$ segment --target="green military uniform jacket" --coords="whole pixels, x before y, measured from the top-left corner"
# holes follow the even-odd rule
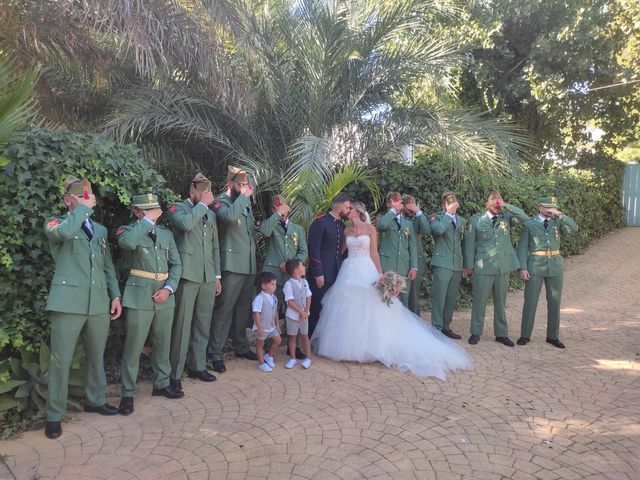
[[[521,209],[506,203],[506,210],[498,214],[496,226],[492,226],[492,221],[485,212],[472,216],[468,223],[469,227],[464,239],[463,260],[465,268],[474,269],[474,274],[487,275],[496,275],[508,273],[521,267],[511,241],[510,233],[511,227],[518,223],[527,221],[529,218]]]
[[[304,262],[308,257],[308,251],[306,237],[302,226],[294,223],[290,220],[288,221],[286,233],[279,223],[280,215],[276,212],[261,224],[259,231],[262,235],[268,239],[266,253],[263,266],[263,270],[273,273],[276,277],[278,285],[284,284],[290,278],[287,274],[280,271],[280,264],[294,258],[298,259]]]
[[[415,236],[415,232],[411,220],[405,218],[401,218],[400,229],[396,222],[396,214],[390,210],[380,218],[376,225],[376,227],[380,235],[379,248],[378,247],[382,270],[385,272],[393,271],[407,277],[409,270],[418,268],[418,260]]]
[[[48,219],[45,225],[45,233],[50,243],[50,248],[55,264],[55,270],[45,310],[66,313],[92,315],[101,315],[110,313],[110,301],[121,296],[108,242],[107,228],[91,219],[93,234],[91,241],[81,228],[84,221],[92,215],[93,209],[79,204],[73,211],[62,217],[58,216]]]
[[[464,238],[464,233],[467,227],[467,220],[456,214],[456,226],[454,227],[451,217],[443,211],[429,217],[431,230],[435,243],[431,259],[431,266],[436,267],[445,268],[454,271],[461,271],[463,267],[463,261],[462,242]]]
[[[563,214],[557,218],[549,219],[546,230],[542,219],[538,216],[524,223],[522,232],[518,243],[517,252],[521,268],[527,269],[530,274],[551,277],[561,275],[564,270],[562,258],[559,254],[550,256],[543,256],[529,255],[535,251],[556,251],[560,250],[561,239],[567,234],[577,231],[578,227],[572,218]]]
[[[414,230],[416,247],[418,262],[418,273],[423,275],[427,270],[427,257],[423,249],[423,236],[431,234],[431,229],[428,218],[424,213],[424,212],[417,216],[406,218],[412,223]]]
[[[125,288],[122,303],[124,307],[142,310],[155,310],[174,309],[175,303],[173,295],[169,296],[166,302],[162,304],[155,303],[152,297],[155,293],[166,285],[175,291],[178,287],[182,269],[180,257],[172,233],[166,228],[152,224],[144,218],[124,227],[119,228],[116,233],[119,247],[126,252],[128,268],[154,273],[168,273],[169,277],[165,280],[154,280],[133,275],[128,276]],[[149,235],[152,230],[156,232],[156,239],[155,244]]]
[[[181,278],[196,283],[213,283],[221,273],[221,266],[219,244],[219,239],[216,214],[201,202],[195,205],[188,199],[171,205],[168,210],[168,219],[173,228],[173,233],[182,264]]]
[[[217,218],[220,223],[220,250],[222,271],[227,271],[242,274],[255,274],[257,270],[257,257],[255,219],[251,210],[249,198],[243,195],[239,195],[233,200],[228,195],[223,194],[215,205]]]

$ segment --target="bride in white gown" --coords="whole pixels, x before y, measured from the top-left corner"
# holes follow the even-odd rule
[[[472,365],[471,359],[463,349],[404,307],[396,297],[388,307],[380,298],[372,284],[382,275],[377,248],[377,237],[375,228],[371,224],[363,204],[359,202],[353,202],[349,216],[354,226],[345,229],[348,258],[343,262],[335,283],[325,295],[322,301],[323,308],[311,342],[316,354],[338,361],[379,362],[402,371],[410,371],[419,376],[434,376],[443,380],[447,371],[459,369],[470,369]]]

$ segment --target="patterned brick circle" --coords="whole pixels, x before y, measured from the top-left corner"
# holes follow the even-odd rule
[[[335,363],[317,357],[311,369],[283,369],[284,355],[279,355],[277,368],[270,375],[258,372],[253,361],[230,360],[227,371],[213,385],[184,379],[185,398],[177,401],[150,396],[151,384],[143,384],[131,417],[105,417],[79,412],[63,423],[64,434],[58,441],[47,440],[39,430],[0,443],[2,479],[212,479],[517,479],[640,479],[640,298],[636,276],[640,268],[640,229],[627,228],[608,235],[584,255],[568,260],[563,297],[561,336],[568,348],[562,351],[544,343],[546,322],[544,298],[540,305],[532,342],[524,347],[507,348],[493,341],[489,306],[484,336],[476,347],[460,342],[474,358],[474,371],[450,374],[445,382],[400,373],[376,364]],[[511,338],[518,339],[522,292],[511,292],[507,304]],[[454,321],[455,331],[468,332],[469,312],[460,312]],[[117,405],[119,387],[114,385],[110,402]]]

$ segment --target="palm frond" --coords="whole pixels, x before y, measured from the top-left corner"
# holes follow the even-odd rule
[[[35,70],[31,70],[21,78],[16,76],[11,63],[0,57],[0,144],[5,142],[14,131],[21,127],[34,118],[35,112],[35,105],[31,95],[38,79],[39,73]]]

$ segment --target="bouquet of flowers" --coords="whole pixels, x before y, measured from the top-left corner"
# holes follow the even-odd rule
[[[372,284],[378,293],[383,303],[385,303],[388,307],[392,303],[393,299],[398,297],[398,295],[406,289],[406,278],[394,272],[390,271],[381,275],[377,281]]]

